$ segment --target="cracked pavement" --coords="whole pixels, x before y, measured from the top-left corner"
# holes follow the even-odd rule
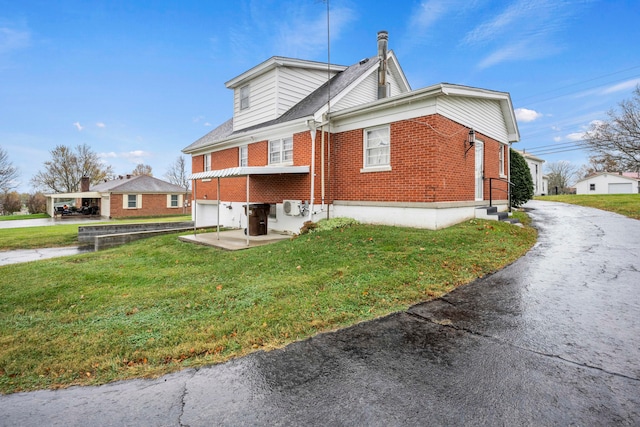
[[[153,380],[124,381],[97,387],[83,387],[0,396],[0,426],[86,426],[335,425],[640,425],[640,238],[640,221],[588,208],[538,201],[526,204],[540,232],[538,243],[527,255],[502,270],[455,290],[441,299],[412,306],[408,310],[289,345],[283,349],[255,353],[224,364],[182,371]]]

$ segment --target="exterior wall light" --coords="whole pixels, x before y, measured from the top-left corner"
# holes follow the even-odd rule
[[[473,128],[471,128],[468,133],[467,139],[465,142],[465,147],[468,143],[468,148],[466,149],[464,154],[466,158],[466,156],[467,152],[474,146],[475,140],[475,132]]]

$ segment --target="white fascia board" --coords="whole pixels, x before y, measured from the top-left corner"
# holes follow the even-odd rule
[[[192,152],[191,155],[195,156],[223,150],[230,148],[237,147],[261,141],[268,140],[290,136],[294,134],[309,130],[307,121],[314,118],[310,116],[304,118],[300,118],[289,122],[277,124],[266,127],[248,131],[241,134],[234,135],[229,138],[218,141],[216,143],[201,147],[197,150]]]
[[[399,83],[403,84],[406,91],[411,91],[410,85],[397,59],[393,50],[388,52],[387,63],[388,67],[391,71],[398,79]]]
[[[88,191],[90,192],[80,192],[64,193],[50,194],[46,194],[45,197],[52,198],[56,199],[56,198],[60,199],[62,198],[66,199],[73,198],[98,198],[102,197],[102,193],[98,192],[94,192]]]

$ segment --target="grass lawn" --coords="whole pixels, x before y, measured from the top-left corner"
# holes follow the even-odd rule
[[[634,219],[640,219],[640,194],[613,194],[609,195],[557,195],[536,197],[536,200],[555,201],[596,208],[621,214]]]
[[[191,215],[179,215],[177,216],[138,218],[130,218],[100,222],[89,221],[85,224],[66,224],[61,219],[55,226],[29,227],[4,229],[0,230],[0,251],[7,250],[40,248],[73,246],[78,244],[78,227],[84,225],[89,225],[123,223],[152,222],[166,222],[191,221]]]
[[[308,234],[274,244],[233,252],[181,242],[173,235],[159,236],[100,252],[0,267],[0,392],[4,393],[74,385],[99,384],[122,379],[156,376],[190,366],[217,363],[262,349],[270,350],[310,336],[402,310],[415,303],[441,296],[459,286],[503,267],[524,254],[536,241],[536,230],[492,221],[472,220],[438,231],[383,226],[361,225]]]
[[[0,221],[22,220],[31,219],[36,219],[49,218],[51,217],[47,214],[28,214],[24,215],[0,215]]]

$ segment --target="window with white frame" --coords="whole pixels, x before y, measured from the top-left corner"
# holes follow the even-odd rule
[[[249,85],[244,86],[239,89],[240,94],[240,110],[244,110],[249,108]]]
[[[248,166],[248,146],[244,145],[246,146],[243,146],[239,147],[239,165],[240,167],[244,167]]]
[[[290,136],[289,138],[285,138],[273,140],[269,141],[269,164],[292,164],[293,160],[293,140]]]
[[[123,195],[123,208],[126,209],[140,209],[142,206],[142,195],[140,194],[127,194]]]
[[[170,194],[168,195],[167,196],[167,207],[170,208],[176,208],[181,206],[181,201],[182,195],[176,194]]]
[[[596,184],[594,183],[590,183],[590,191],[595,191],[596,189]]]
[[[500,144],[499,149],[499,175],[501,176],[505,176],[505,146],[502,144]]]
[[[211,155],[210,153],[204,155],[204,171],[210,171],[211,169]]]
[[[389,126],[384,126],[364,130],[364,168],[386,168],[390,167],[390,130]]]

